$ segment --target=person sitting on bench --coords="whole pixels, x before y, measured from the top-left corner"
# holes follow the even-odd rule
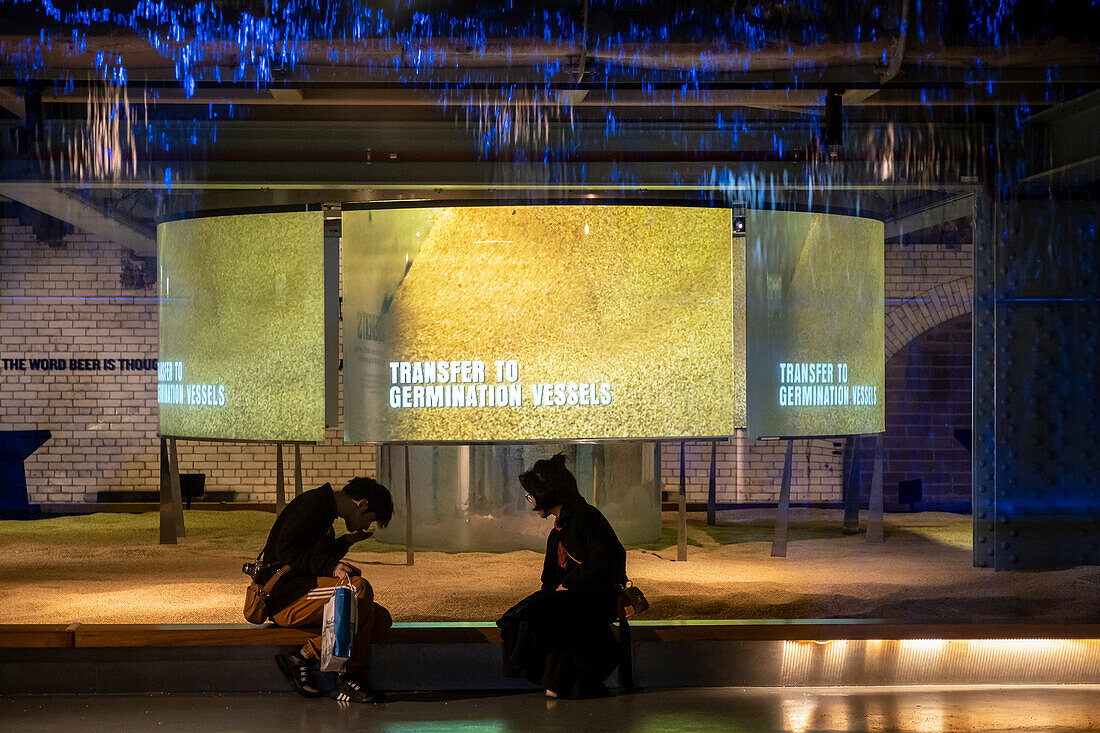
[[[575,478],[566,466],[565,456],[559,453],[550,459],[537,461],[532,468],[519,477],[533,510],[542,518],[554,516],[554,525],[549,534],[540,589],[508,610],[498,621],[504,643],[505,674],[516,677],[524,677],[544,689],[548,697],[579,698],[611,695],[603,683],[617,666],[619,655],[611,625],[617,616],[616,598],[619,586],[626,582],[626,552],[607,519],[579,494]]]
[[[385,696],[370,687],[363,673],[371,642],[392,626],[392,618],[387,609],[375,602],[373,590],[358,568],[342,560],[352,545],[371,536],[370,525],[375,522],[385,527],[393,515],[393,500],[388,489],[371,478],[357,477],[336,492],[329,483],[302,494],[289,503],[277,518],[269,534],[262,557],[266,567],[255,580],[263,585],[284,565],[291,568],[275,584],[266,603],[267,616],[278,626],[293,628],[318,628],[322,625],[324,608],[336,586],[351,583],[358,597],[358,628],[352,644],[351,655],[331,695],[338,700],[363,703],[381,701]],[[280,669],[297,692],[306,697],[322,696],[314,680],[319,664],[321,640],[320,634],[310,639],[298,653],[278,655],[276,659]],[[332,525],[338,516],[343,519],[349,533],[337,538]]]

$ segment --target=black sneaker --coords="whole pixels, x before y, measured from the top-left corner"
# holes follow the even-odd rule
[[[317,688],[315,680],[315,670],[317,662],[294,653],[276,655],[275,659],[278,666],[292,687],[299,695],[309,698],[317,698],[322,696],[322,692]]]
[[[335,688],[329,693],[331,697],[340,702],[369,703],[378,703],[385,702],[385,694],[375,689],[355,675],[347,674],[339,674]]]

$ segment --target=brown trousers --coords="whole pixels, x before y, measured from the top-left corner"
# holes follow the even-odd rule
[[[359,575],[350,579],[359,600],[357,612],[358,628],[352,644],[351,655],[345,667],[345,672],[352,673],[362,670],[367,662],[370,644],[392,626],[392,617],[386,608],[374,602],[373,590],[369,583]],[[278,626],[294,628],[320,627],[323,622],[323,609],[329,597],[313,598],[305,595],[275,614],[272,619]],[[302,647],[302,652],[307,658],[320,659],[321,635],[312,638]],[[330,577],[317,577],[317,588],[325,588],[339,586],[343,581]]]

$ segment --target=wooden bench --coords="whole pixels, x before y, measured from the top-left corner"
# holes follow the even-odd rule
[[[0,648],[70,648],[74,646],[75,631],[80,626],[79,622],[71,624],[0,624]]]
[[[301,645],[312,636],[321,633],[319,629],[288,629],[269,624],[259,625],[241,624],[80,624],[75,633],[75,647],[134,647],[151,646],[170,647],[203,646],[270,646]],[[386,635],[385,644],[415,643],[500,643],[499,632],[495,624],[453,622],[449,623],[397,623]]]

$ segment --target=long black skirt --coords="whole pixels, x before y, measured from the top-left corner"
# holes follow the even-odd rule
[[[510,609],[498,620],[504,647],[504,672],[506,676],[523,678],[562,697],[574,698],[600,696],[610,694],[603,683],[618,665],[618,648],[610,625],[614,618],[614,593],[596,590],[580,589],[557,591],[539,591],[522,600]]]

